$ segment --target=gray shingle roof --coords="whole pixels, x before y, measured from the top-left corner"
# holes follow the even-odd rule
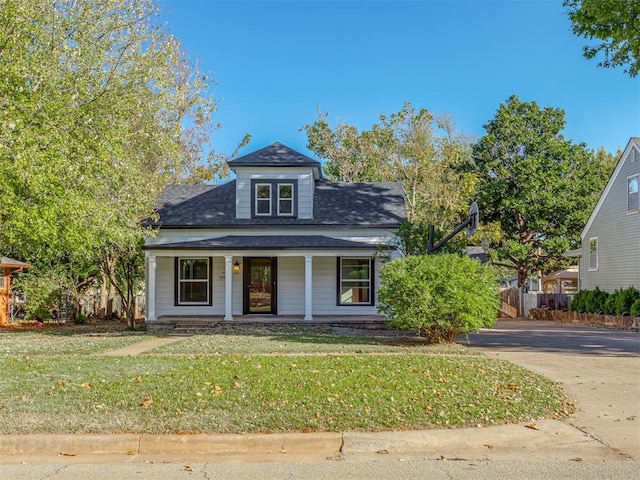
[[[159,222],[148,222],[166,228],[229,228],[276,227],[280,226],[295,227],[331,226],[336,227],[366,227],[397,228],[406,217],[403,189],[401,183],[332,183],[322,179],[316,182],[314,198],[314,219],[280,218],[236,219],[236,198],[235,181],[216,186],[192,185],[170,185],[165,188],[159,200]]]
[[[306,235],[280,236],[229,236],[193,241],[151,245],[145,248],[162,249],[191,249],[224,250],[232,249],[241,250],[270,250],[274,249],[283,250],[313,249],[326,250],[375,250],[378,246],[368,243],[351,241],[342,239],[338,239],[320,235]]]
[[[259,166],[268,167],[272,166],[283,167],[310,166],[320,169],[320,162],[298,152],[279,142],[275,143],[235,159],[228,162],[229,166],[233,168],[240,166]]]

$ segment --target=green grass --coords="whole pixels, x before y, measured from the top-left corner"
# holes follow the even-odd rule
[[[0,357],[12,357],[22,355],[88,355],[108,351],[149,340],[154,337],[141,332],[131,332],[123,330],[107,330],[68,328],[55,328],[38,331],[28,330],[0,330]]]
[[[208,354],[325,354],[348,353],[416,353],[474,354],[476,353],[459,345],[427,345],[422,339],[412,336],[387,336],[373,330],[369,335],[352,335],[336,334],[325,328],[295,327],[282,327],[276,328],[236,326],[233,328],[218,328],[211,334],[188,337],[181,341],[155,349],[152,353],[163,354],[184,355],[201,353]]]
[[[571,406],[561,391],[548,380],[507,362],[477,356],[378,354],[351,354],[347,355],[215,355],[112,357],[86,356],[48,358],[42,357],[0,358],[0,433],[67,432],[106,433],[143,432],[147,433],[390,430],[459,427],[531,420],[552,416],[563,416],[571,411]]]

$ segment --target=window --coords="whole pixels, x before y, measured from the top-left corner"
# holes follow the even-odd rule
[[[176,258],[176,305],[211,305],[211,260],[208,258]]]
[[[637,174],[628,178],[628,199],[627,212],[632,213],[640,211],[640,202],[639,185],[640,175]]]
[[[296,197],[297,193],[297,180],[278,181],[274,180],[252,180],[253,203],[252,208],[252,217],[295,217],[297,213]]]
[[[371,258],[338,258],[338,305],[373,305],[373,263]]]
[[[278,184],[278,215],[293,215],[293,184]]]
[[[255,214],[260,215],[271,216],[271,184],[256,184],[255,188],[256,194]]]
[[[589,239],[589,269],[590,271],[594,270],[598,270],[598,237]]]

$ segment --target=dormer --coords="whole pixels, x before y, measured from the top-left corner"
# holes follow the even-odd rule
[[[236,219],[281,219],[292,218],[309,219],[313,218],[313,199],[315,184],[322,176],[320,163],[280,143],[276,142],[266,147],[228,162],[236,177]]]

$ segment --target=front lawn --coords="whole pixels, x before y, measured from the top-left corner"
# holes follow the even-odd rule
[[[489,359],[480,355],[457,355],[456,351],[470,351],[460,346],[448,350],[449,354],[428,354],[425,346],[390,345],[397,353],[357,353],[358,349],[381,343],[357,337],[355,347],[340,347],[352,353],[323,353],[323,344],[331,352],[336,348],[335,336],[324,343],[316,334],[295,332],[286,340],[281,331],[269,355],[217,353],[212,344],[197,336],[175,344],[182,354],[161,355],[157,353],[132,357],[107,357],[96,355],[6,355],[0,358],[0,434],[47,432],[121,433],[125,432],[152,433],[387,430],[438,428],[496,424],[563,416],[571,412],[572,406],[558,387],[542,377],[506,362]],[[55,345],[66,336],[49,335],[49,352],[68,351]],[[305,343],[314,344],[314,354],[296,354],[297,345]],[[3,333],[0,337],[0,350],[11,342],[13,333]],[[92,336],[71,336],[78,344],[94,341]],[[269,341],[259,336],[254,339],[257,343]]]

